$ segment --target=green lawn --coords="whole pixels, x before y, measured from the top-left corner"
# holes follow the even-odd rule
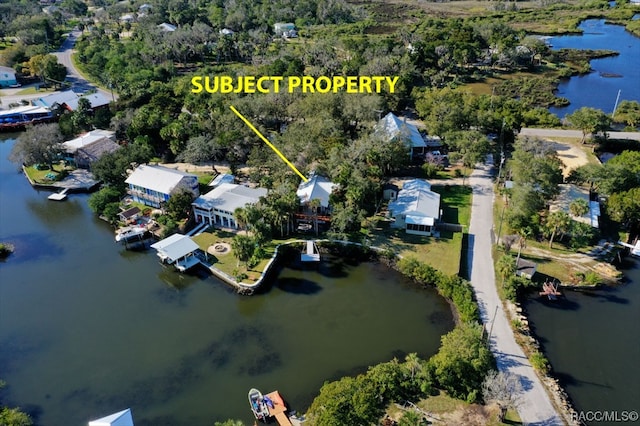
[[[390,249],[402,256],[412,256],[447,274],[459,274],[463,234],[443,231],[438,238],[406,234],[403,230],[390,228],[390,221],[377,217],[372,222],[371,245]],[[471,210],[471,191],[469,187],[463,186],[441,186],[433,185],[432,190],[441,194],[441,207],[443,211],[443,220],[449,223],[462,224],[466,229],[469,225]]]
[[[49,169],[43,170],[38,170],[33,166],[23,168],[30,180],[38,184],[42,184],[44,185],[49,184],[58,180],[61,178],[60,176],[65,169],[65,167],[58,164],[53,164],[53,170]],[[51,178],[51,175],[55,175],[55,178]]]

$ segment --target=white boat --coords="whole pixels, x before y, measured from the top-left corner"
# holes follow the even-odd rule
[[[146,227],[142,226],[130,226],[128,227],[120,228],[117,232],[115,238],[115,242],[127,242],[135,238],[141,238],[147,231]]]
[[[262,394],[259,390],[253,388],[248,392],[248,397],[250,404],[251,409],[256,419],[262,421],[266,420],[268,418],[269,414],[268,408],[264,402],[264,398]]]

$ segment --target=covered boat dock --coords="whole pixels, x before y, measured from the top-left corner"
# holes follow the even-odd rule
[[[157,250],[157,254],[163,263],[172,264],[181,272],[183,272],[199,263],[199,259],[195,254],[199,247],[193,240],[187,236],[180,234],[174,234],[150,246]]]

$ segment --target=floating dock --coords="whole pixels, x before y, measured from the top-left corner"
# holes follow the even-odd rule
[[[49,195],[48,198],[49,200],[60,201],[66,199],[69,188],[65,188],[60,192]]]

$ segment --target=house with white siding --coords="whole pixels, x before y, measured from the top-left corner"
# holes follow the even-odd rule
[[[196,175],[156,165],[140,165],[133,171],[125,181],[128,185],[127,193],[136,201],[152,207],[160,208],[169,200],[172,194],[183,189],[192,192],[195,199],[199,194],[198,180]]]
[[[230,183],[222,183],[206,194],[198,197],[192,204],[195,220],[199,223],[207,223],[214,226],[237,229],[239,227],[233,215],[236,208],[243,208],[251,204],[255,204],[259,201],[260,197],[266,196],[268,191],[264,188],[251,188],[246,186]]]
[[[431,191],[431,186],[427,181],[419,179],[414,179],[404,183],[402,190],[398,192],[396,200],[390,203],[388,207],[391,217],[395,219],[392,227],[405,229],[406,233],[411,234],[430,236],[436,221],[440,220],[440,194]]]

